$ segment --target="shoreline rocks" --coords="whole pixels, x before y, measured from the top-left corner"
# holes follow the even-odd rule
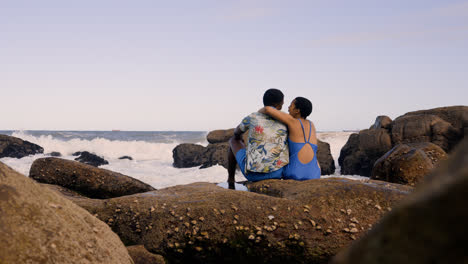
[[[430,174],[426,178],[414,191],[379,222],[370,232],[341,252],[333,259],[332,264],[363,264],[380,263],[384,264],[399,263],[412,263],[416,264],[431,263],[468,263],[468,257],[466,253],[466,245],[468,241],[468,232],[466,226],[468,219],[468,212],[466,208],[466,190],[468,186],[468,139],[465,139],[456,149],[452,155]]]
[[[98,168],[78,162],[57,158],[41,158],[34,161],[31,167],[29,176],[33,179],[42,183],[53,184],[61,186],[77,192],[87,197],[104,199],[105,198],[117,197],[127,195],[155,190],[153,187],[138,180],[122,174],[104,169]]]
[[[358,133],[351,135],[346,143],[341,150],[339,160],[342,174],[370,176],[376,161],[394,147],[400,144],[422,143],[426,142],[435,144],[447,153],[450,153],[455,146],[463,139],[468,130],[468,106],[450,106],[418,111],[406,113],[392,121],[388,116],[378,116],[374,124],[370,129],[362,130]],[[415,164],[416,167],[420,165]]]
[[[0,158],[7,157],[18,158],[22,158],[26,156],[38,154],[45,152],[43,148],[37,145],[27,141],[22,140],[22,139],[10,136],[0,134]]]
[[[0,162],[0,259],[2,263],[129,263],[133,263],[125,247],[117,235],[105,224],[80,207],[58,194],[43,187]]]
[[[407,186],[376,181],[365,183],[357,181],[337,179],[322,179],[301,182],[295,181],[270,180],[254,183],[248,186],[251,190],[270,189],[282,190],[282,198],[262,194],[224,189],[210,183],[196,183],[171,187],[155,191],[103,200],[77,198],[69,197],[72,201],[83,207],[109,225],[127,245],[143,245],[150,252],[164,256],[169,263],[218,263],[221,258],[226,263],[325,263],[342,248],[361,235],[397,202],[408,194],[413,189]]]
[[[91,153],[87,151],[79,151],[81,152],[76,152],[71,155],[74,156],[80,156],[74,159],[77,161],[86,164],[96,167],[103,165],[109,164],[109,162],[103,158],[95,154]]]

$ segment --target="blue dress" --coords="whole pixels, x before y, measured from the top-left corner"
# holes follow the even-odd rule
[[[300,143],[291,141],[288,137],[290,155],[289,164],[285,166],[283,173],[283,178],[286,179],[303,180],[316,179],[320,179],[321,171],[317,162],[317,152],[318,146],[309,142],[311,135],[311,130],[310,128],[309,134],[309,139],[306,139],[304,127],[300,119],[302,129],[304,136],[305,143]],[[306,144],[310,144],[313,150],[314,154],[313,159],[309,162],[304,164],[299,160],[298,153]],[[311,128],[311,123],[309,120],[310,127]]]

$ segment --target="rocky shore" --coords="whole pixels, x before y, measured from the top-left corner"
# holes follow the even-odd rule
[[[464,224],[468,221],[465,190],[468,186],[468,120],[467,107],[445,107],[406,114],[392,121],[389,117],[379,116],[372,127],[352,135],[341,151],[340,160],[343,173],[360,173],[371,177],[363,182],[341,178],[325,178],[310,181],[272,180],[245,183],[248,192],[225,189],[211,183],[202,182],[175,186],[158,190],[132,177],[79,162],[56,158],[43,158],[35,160],[27,178],[0,162],[0,263],[269,263],[452,263],[466,263],[465,245],[468,235]],[[226,141],[232,134],[232,130],[217,130],[208,134],[208,147],[182,144],[174,149],[174,166],[195,166],[206,167],[225,162]],[[12,157],[44,152],[41,147],[19,139],[6,136],[1,137],[1,153]],[[327,143],[321,142],[318,157],[322,167],[334,172],[334,164]]]

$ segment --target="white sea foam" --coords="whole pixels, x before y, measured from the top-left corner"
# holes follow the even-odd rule
[[[112,140],[104,138],[96,138],[89,140],[77,138],[73,138],[66,140],[54,138],[53,136],[49,135],[34,136],[24,132],[14,132],[12,135],[42,146],[46,154],[55,151],[62,153],[63,158],[72,160],[77,157],[70,156],[73,152],[85,150],[96,153],[109,161],[109,164],[100,167],[121,173],[131,176],[149,184],[158,189],[166,187],[197,182],[208,182],[217,183],[226,182],[227,178],[227,170],[221,166],[215,166],[204,169],[200,169],[196,167],[179,169],[172,166],[173,160],[172,155],[172,151],[179,143],[173,141],[170,143],[159,143],[144,141],[132,140],[134,141]],[[332,156],[334,157],[337,168],[337,172],[333,175],[322,177],[344,177],[356,180],[368,179],[369,178],[353,175],[339,175],[339,168],[337,160],[341,149],[348,139],[350,132],[323,132],[318,134],[318,138],[330,144]],[[25,175],[29,175],[29,170],[31,165],[35,159],[49,156],[45,154],[40,154],[19,159],[13,158],[2,158],[0,160]],[[240,172],[236,173],[236,181],[242,181],[246,180]],[[130,156],[135,160],[121,160],[117,158],[125,155]],[[205,141],[198,144],[207,145]]]

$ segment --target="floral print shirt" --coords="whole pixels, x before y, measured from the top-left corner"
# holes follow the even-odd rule
[[[244,132],[248,130],[248,140],[246,150],[246,165],[245,167],[247,171],[263,173],[267,173],[275,171],[281,168],[289,163],[289,150],[287,141],[288,135],[286,126],[280,122],[267,115],[261,113],[255,112],[244,118],[239,126],[239,129]]]

